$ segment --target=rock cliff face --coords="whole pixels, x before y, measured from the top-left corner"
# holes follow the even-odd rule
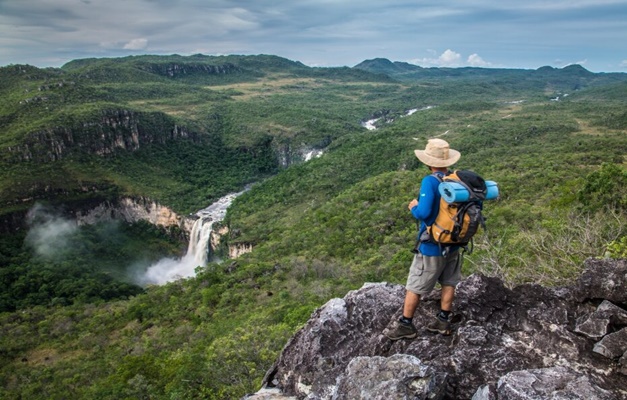
[[[190,234],[194,219],[184,217],[176,213],[167,207],[146,198],[132,198],[124,197],[115,202],[106,201],[96,205],[92,208],[83,210],[76,210],[74,216],[78,224],[92,224],[103,221],[119,220],[131,223],[137,222],[141,220],[148,222],[154,225],[159,225],[164,227],[177,226],[188,234]]]
[[[254,246],[250,243],[237,243],[235,244],[230,244],[229,247],[229,258],[234,259],[235,259],[239,257],[244,254],[252,252]]]
[[[124,197],[114,201],[103,201],[86,208],[77,208],[72,211],[72,218],[76,220],[79,225],[86,224],[93,224],[99,222],[116,220],[130,223],[145,221],[157,226],[168,227],[176,226],[183,232],[187,240],[190,240],[190,236],[194,224],[198,217],[193,215],[183,216],[176,213],[167,207],[147,198],[136,198]],[[209,245],[212,252],[220,246],[224,236],[228,234],[229,230],[227,226],[221,226],[216,230],[212,230],[209,236]],[[228,244],[228,258],[234,259],[253,250],[253,244],[243,243]]]
[[[165,64],[147,64],[141,67],[145,70],[154,73],[172,78],[193,75],[222,75],[233,74],[241,71],[241,69],[232,63],[227,63],[220,65],[209,65],[200,63],[196,64],[188,63],[169,63]]]
[[[148,143],[159,143],[163,144],[170,140],[183,139],[197,140],[197,135],[177,125],[164,114],[158,113],[146,113],[123,110],[109,110],[103,112],[99,119],[89,122],[83,122],[78,125],[67,124],[63,126],[37,131],[26,136],[19,145],[9,147],[5,150],[14,161],[25,161],[52,162],[64,158],[71,149],[78,148],[85,152],[102,156],[121,149],[133,151]]]
[[[223,240],[228,237],[230,231],[228,226],[221,226],[216,229],[215,228],[211,231],[210,238],[210,248],[213,253],[222,246],[225,246],[222,251],[224,255],[231,259],[235,259],[244,254],[252,252],[254,246],[252,243],[242,242],[229,243],[228,241]]]
[[[342,299],[333,299],[313,313],[307,324],[288,342],[279,358],[264,380],[264,389],[249,399],[447,399],[496,400],[525,399],[627,399],[627,260],[587,260],[585,273],[570,287],[547,288],[536,285],[524,285],[508,290],[499,279],[476,275],[469,276],[458,286],[453,319],[454,333],[450,336],[434,335],[423,329],[439,308],[439,292],[435,291],[424,299],[414,318],[420,334],[413,340],[390,341],[381,333],[388,323],[400,315],[404,294],[403,286],[383,283],[364,285],[361,289],[350,292]]]
[[[321,156],[324,152],[322,149],[316,148],[310,146],[302,145],[298,147],[293,147],[289,144],[282,144],[275,147],[280,168],[287,168],[292,165],[298,164]]]
[[[272,134],[276,136],[272,143],[273,149],[277,156],[278,161],[280,168],[286,168],[293,165],[308,161],[321,156],[326,148],[332,141],[331,137],[326,137],[315,143],[310,144],[306,144],[302,142],[297,142],[293,139],[282,137],[280,133],[274,132]]]

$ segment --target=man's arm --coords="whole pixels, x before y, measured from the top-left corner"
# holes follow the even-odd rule
[[[440,181],[430,176],[428,176],[422,179],[419,200],[415,199],[410,202],[408,206],[414,218],[424,221],[430,217],[435,207],[435,194]]]

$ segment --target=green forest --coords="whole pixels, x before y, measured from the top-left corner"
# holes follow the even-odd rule
[[[0,67],[0,399],[235,399],[256,391],[284,345],[318,307],[368,282],[405,283],[417,227],[407,208],[428,170],[414,157],[414,149],[423,149],[428,138],[442,137],[463,154],[455,169],[470,169],[499,184],[500,198],[485,203],[486,228],[475,237],[473,253],[464,255],[463,275],[478,273],[502,278],[509,287],[526,282],[560,287],[577,278],[587,257],[627,258],[627,74],[594,74],[579,66],[533,70],[421,69],[376,58],[352,68],[313,68],[275,56],[153,56],[75,60],[58,69],[41,69],[23,64]],[[197,266],[195,276],[161,285],[141,286],[134,278],[134,268],[167,257],[182,257],[188,244],[183,231],[140,222],[129,224],[117,221],[86,225],[71,224],[67,210],[123,197],[148,198],[186,216],[247,185],[252,187],[234,201],[221,225],[230,229],[216,254],[222,261]],[[253,252],[228,260],[228,246],[253,245]],[[45,236],[40,229],[53,223],[66,234]],[[321,150],[322,156],[305,161],[305,152]],[[365,129],[363,122],[376,119],[374,130]]]

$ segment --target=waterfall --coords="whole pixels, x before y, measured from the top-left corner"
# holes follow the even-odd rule
[[[199,217],[193,225],[190,235],[190,240],[186,254],[192,255],[193,260],[199,265],[203,265],[208,261],[209,246],[209,242],[213,224],[214,222],[211,218]]]
[[[145,272],[138,277],[138,283],[142,285],[155,284],[162,284],[182,278],[194,276],[196,267],[205,265],[209,259],[210,243],[210,237],[213,224],[224,219],[227,209],[235,198],[244,193],[247,189],[241,192],[228,194],[206,208],[199,211],[195,214],[197,218],[193,225],[190,235],[190,239],[186,255],[179,259],[165,258],[160,260],[156,263],[147,268]]]

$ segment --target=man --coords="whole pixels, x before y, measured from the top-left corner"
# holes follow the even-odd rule
[[[437,174],[441,178],[450,172],[448,168],[457,162],[461,156],[459,152],[449,148],[449,144],[441,139],[429,139],[425,150],[415,150],[416,157],[431,170],[432,174],[423,178],[420,189],[419,200],[414,199],[409,203],[408,207],[414,217],[421,221],[418,236],[418,243],[407,281],[402,317],[388,326],[384,333],[390,340],[397,340],[403,338],[416,338],[417,330],[412,322],[413,315],[419,304],[421,296],[430,293],[438,281],[441,286],[441,309],[436,316],[433,322],[427,326],[426,330],[445,335],[450,335],[451,331],[449,319],[455,292],[455,287],[461,279],[461,270],[462,258],[458,246],[441,246],[428,239],[427,227],[434,223],[439,210],[439,206],[441,197],[438,191],[440,180],[432,175]]]

